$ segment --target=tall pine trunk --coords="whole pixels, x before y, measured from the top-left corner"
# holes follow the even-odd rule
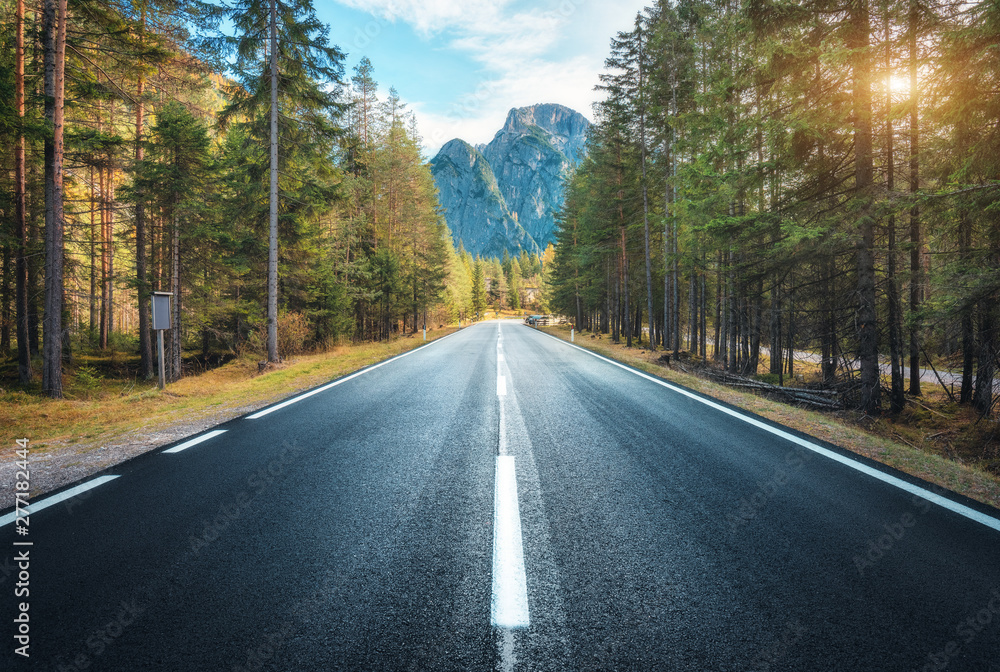
[[[15,266],[15,313],[19,379],[22,384],[30,383],[34,376],[31,360],[28,321],[28,242],[26,212],[26,176],[25,141],[23,131],[19,131],[14,150],[15,168],[15,202],[14,206],[16,243]],[[19,121],[23,121],[25,113],[24,66],[25,62],[24,28],[25,14],[24,0],[16,1],[15,105]]]
[[[858,202],[858,231],[856,260],[857,266],[857,328],[858,356],[860,363],[860,410],[868,414],[876,414],[880,407],[880,376],[878,356],[874,242],[875,221],[871,203],[873,175],[872,127],[871,56],[869,51],[870,33],[870,17],[869,0],[852,0],[849,6],[850,20],[850,39],[854,119],[855,169],[855,197]]]
[[[989,412],[993,405],[994,382],[996,371],[998,317],[995,302],[986,302],[980,309],[980,327],[978,337],[978,344],[976,382],[973,399],[973,406],[984,415]]]
[[[107,219],[108,212],[107,203],[107,186],[106,167],[102,164],[99,168],[99,192],[100,196],[99,207],[102,248],[101,257],[101,304],[99,346],[102,350],[108,348],[110,325],[110,263],[111,245]]]
[[[99,317],[99,312],[97,300],[97,243],[98,239],[97,222],[97,195],[95,170],[92,164],[89,170],[90,214],[90,286],[89,317],[89,336],[92,346],[97,336],[97,328]]]
[[[147,380],[154,376],[150,317],[150,295],[147,265],[147,239],[144,195],[140,192],[135,194],[135,232],[136,266],[140,367],[140,375]],[[137,166],[144,160],[143,138],[144,132],[144,110],[143,99],[145,91],[145,75],[140,73],[137,83],[135,114],[135,161]],[[144,39],[146,24],[146,8],[144,3],[141,9],[140,32],[140,42]]]
[[[920,348],[919,339],[920,324],[917,317],[921,302],[922,276],[921,253],[920,214],[918,205],[914,204],[910,210],[910,324],[909,393],[915,395],[921,395],[919,355]],[[909,19],[910,117],[910,192],[915,195],[919,189],[919,136],[918,61],[917,26],[919,9],[916,0],[911,0]]]
[[[115,173],[114,156],[109,152],[108,157],[105,206],[106,210],[106,231],[108,272],[106,276],[108,304],[108,318],[107,329],[109,338],[115,329],[114,296],[114,227]],[[115,129],[115,101],[111,100],[109,104],[109,129]]]
[[[9,242],[3,244],[2,277],[0,275],[0,353],[5,357],[9,356],[11,347],[12,297],[12,281],[14,261],[13,250],[13,245]]]
[[[775,271],[772,292],[772,299],[770,309],[769,352],[770,358],[769,373],[781,375],[784,370],[782,355],[782,309],[781,282],[777,272]]]
[[[277,316],[278,235],[278,70],[277,47],[277,15],[276,0],[270,0],[270,66],[271,88],[270,133],[270,185],[269,208],[269,244],[267,282],[267,358],[270,363],[280,361],[277,345]]]
[[[1000,352],[1000,296],[995,288],[984,297],[979,308],[980,328],[977,340],[978,348],[976,374],[976,385],[972,405],[983,415],[990,413],[993,407],[996,390],[995,380]],[[1000,222],[995,214],[992,215],[993,222],[988,224],[988,239],[989,253],[985,261],[989,271],[995,274],[1000,272]]]
[[[640,143],[644,233],[645,253],[646,286],[649,333],[648,345],[650,350],[655,350],[653,301],[652,278],[652,266],[650,244],[649,213],[649,201],[648,197],[645,105],[643,101],[645,84],[644,79],[643,61],[644,56],[641,27],[639,27],[639,46],[638,65],[640,108]]]
[[[961,307],[961,325],[963,362],[961,387],[960,392],[960,403],[966,404],[972,402],[973,390],[973,370],[976,353],[975,347],[974,307],[971,300]],[[961,263],[965,266],[969,263],[971,251],[972,237],[971,217],[967,205],[959,203],[959,246]]]
[[[168,356],[170,375],[170,382],[174,382],[182,378],[182,327],[181,322],[182,300],[182,292],[180,268],[180,230],[179,211],[180,207],[179,198],[175,195],[172,211],[171,224],[171,291],[172,295],[171,308],[171,327],[170,350]]]
[[[887,236],[888,240],[887,261],[889,340],[891,381],[890,392],[890,413],[897,414],[903,410],[905,403],[902,364],[902,333],[900,296],[898,280],[896,274],[896,228],[895,213],[889,213],[887,224]],[[885,106],[886,118],[886,139],[887,161],[886,186],[891,198],[894,188],[894,136],[892,94],[892,87],[887,85]],[[884,18],[885,73],[891,72],[890,35],[890,22],[887,14]]]
[[[736,255],[734,250],[730,248],[730,259],[728,280],[729,288],[728,342],[729,363],[728,370],[734,373],[739,373],[740,354],[739,350],[740,330],[739,312],[740,308],[738,280],[736,276]]]
[[[668,171],[664,187],[664,223],[663,236],[664,286],[663,309],[664,316],[662,337],[664,350],[669,350],[672,343],[672,315],[670,298],[671,294],[671,212],[669,175]],[[671,158],[671,149],[669,144],[664,141],[667,164],[669,166]]]
[[[64,231],[63,184],[64,86],[67,0],[45,0],[43,21],[45,113],[51,128],[46,138],[44,154],[45,168],[45,279],[42,353],[43,357],[42,390],[52,398],[62,398],[62,339]]]

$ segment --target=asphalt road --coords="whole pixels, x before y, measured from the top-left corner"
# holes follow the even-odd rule
[[[516,323],[481,323],[263,414],[230,421],[200,442],[145,455],[108,472],[95,487],[43,509],[36,502],[23,536],[8,516],[1,520],[0,618],[4,624],[3,670],[708,670],[1000,671],[1000,512],[853,458],[831,446],[655,381]]]

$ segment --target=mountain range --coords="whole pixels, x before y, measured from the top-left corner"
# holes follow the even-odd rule
[[[456,138],[445,144],[430,163],[446,219],[457,247],[460,241],[472,255],[500,257],[505,250],[516,255],[522,250],[541,254],[555,239],[554,215],[563,204],[563,181],[583,156],[589,121],[576,111],[558,104],[539,104],[510,110],[504,125],[488,144],[475,146]]]

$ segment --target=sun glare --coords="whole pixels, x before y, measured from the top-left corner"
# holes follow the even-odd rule
[[[908,76],[891,75],[889,78],[889,87],[893,93],[909,93],[910,81]]]

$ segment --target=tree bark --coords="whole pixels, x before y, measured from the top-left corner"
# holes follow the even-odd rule
[[[107,189],[106,168],[103,164],[98,168],[99,180],[99,191],[100,197],[99,204],[101,236],[101,299],[99,341],[99,346],[102,350],[107,349],[109,341],[110,311],[110,298],[109,294],[110,282],[110,239],[107,220],[108,211],[107,204]],[[100,132],[101,129],[100,118],[98,124]]]
[[[671,328],[673,339],[673,353],[675,358],[679,356],[681,336],[680,329],[680,286],[678,229],[676,217],[671,226],[672,265],[671,270],[672,308],[671,312],[673,324]],[[671,191],[673,204],[677,202],[677,190],[672,186]],[[676,176],[676,156],[673,160],[673,168]]]
[[[726,331],[729,335],[729,343],[726,347],[729,352],[729,363],[726,368],[731,373],[736,373],[737,369],[739,350],[737,343],[739,334],[736,316],[738,305],[736,295],[736,286],[735,253],[733,252],[732,241],[730,241],[729,250],[729,271],[728,275],[729,295],[728,306],[729,306]],[[732,213],[732,204],[730,204],[730,213]]]
[[[750,349],[747,367],[748,372],[752,375],[756,375],[759,367],[760,350],[762,327],[762,316],[763,308],[762,304],[763,286],[763,279],[761,278],[756,282],[751,307],[749,342]]]
[[[722,289],[723,285],[722,262],[722,250],[718,249],[716,259],[716,293],[714,311],[713,359],[716,361],[724,361],[722,345],[721,341],[723,337],[720,332],[722,327],[722,306],[723,296]]]
[[[976,353],[975,346],[974,305],[968,301],[961,309],[961,325],[963,362],[962,377],[959,402],[964,404],[971,403],[974,387],[973,370]],[[971,228],[971,219],[967,206],[960,204],[959,219],[959,240],[960,258],[964,266],[969,262],[972,239]]]
[[[871,189],[873,181],[871,58],[869,51],[870,35],[870,14],[868,0],[852,0],[849,6],[850,20],[850,40],[853,89],[855,164],[855,194],[859,202],[857,252],[857,290],[858,298],[857,325],[858,357],[860,361],[860,410],[868,414],[876,414],[880,407],[880,376],[878,356],[874,242],[875,219],[871,210]]]
[[[108,312],[107,332],[109,339],[115,330],[114,273],[114,211],[115,189],[114,181],[115,177],[114,155],[109,151],[107,169],[105,209],[106,207],[106,230],[105,239],[107,243],[107,257],[108,271],[106,279],[107,284]],[[115,100],[110,100],[109,105],[109,128],[113,130],[115,126]]]
[[[919,334],[920,326],[917,315],[920,308],[922,281],[920,215],[919,206],[914,204],[910,210],[910,314],[910,326],[909,392],[913,395],[921,395],[919,354],[920,350]],[[918,52],[917,38],[918,6],[916,0],[911,0],[909,19],[910,115],[910,192],[915,195],[919,190],[919,132]]]
[[[34,378],[31,360],[28,311],[28,240],[26,210],[26,175],[25,138],[20,130],[14,149],[15,169],[14,207],[16,244],[15,265],[15,313],[19,379],[22,384],[29,384]],[[25,115],[25,100],[24,77],[25,56],[24,33],[25,11],[24,0],[16,0],[15,105],[20,123]]]
[[[650,350],[655,350],[656,344],[654,337],[654,322],[652,280],[652,268],[650,242],[648,189],[647,180],[647,161],[645,117],[643,60],[644,56],[641,27],[639,26],[639,46],[638,65],[640,110],[640,144],[644,234],[647,306],[649,330],[649,337],[648,344]]]
[[[43,329],[43,358],[42,389],[49,397],[62,398],[62,337],[64,232],[63,183],[64,86],[67,0],[44,0],[43,36],[46,103],[45,108],[46,118],[51,125],[51,132],[45,141],[45,287]]]
[[[781,345],[783,341],[782,336],[782,313],[783,307],[781,281],[779,273],[775,272],[773,276],[773,282],[770,312],[769,347],[770,360],[769,373],[781,375],[784,370],[782,355],[783,351]]]
[[[699,273],[699,288],[700,338],[699,342],[700,356],[703,361],[707,361],[707,281],[706,277],[707,273],[707,264],[706,253],[702,249],[702,260],[701,269]]]
[[[671,288],[670,283],[670,255],[671,246],[670,219],[671,215],[669,173],[665,181],[663,194],[664,202],[663,256],[664,268],[663,322],[662,337],[664,350],[669,350],[671,346],[672,320],[670,305]],[[671,159],[670,144],[664,139],[664,150],[668,166]]]
[[[904,381],[902,366],[902,333],[900,293],[896,270],[896,227],[895,214],[890,212],[887,223],[887,265],[889,340],[891,381],[890,388],[890,412],[895,415],[901,412],[905,406]],[[886,187],[891,197],[894,189],[894,128],[892,116],[892,86],[886,86],[885,110],[886,114],[886,142],[887,158]],[[890,22],[887,14],[884,18],[885,73],[891,72],[890,34]]]
[[[9,356],[11,347],[12,287],[12,282],[14,259],[12,244],[8,242],[3,245],[2,279],[0,279],[0,352],[4,357]]]
[[[996,371],[997,333],[997,312],[995,304],[983,306],[980,312],[980,328],[977,340],[978,344],[976,382],[973,400],[973,405],[980,413],[985,414],[989,412],[993,403],[994,380]]]
[[[97,299],[97,243],[98,239],[97,222],[97,195],[95,170],[92,164],[89,171],[90,213],[90,279],[89,322],[89,336],[92,346],[97,336],[97,328],[99,317],[99,309]]]
[[[688,295],[688,350],[692,356],[696,356],[698,351],[698,339],[699,329],[698,312],[697,289],[697,271],[692,262],[689,280]]]
[[[269,362],[279,362],[279,355],[277,345],[277,316],[278,234],[278,96],[277,22],[276,0],[270,0],[270,67],[271,85],[270,136],[270,186],[269,209],[269,243],[267,285],[267,358]]]
[[[181,322],[182,292],[180,269],[180,224],[178,211],[180,204],[175,196],[172,213],[171,284],[171,331],[169,361],[169,382],[174,382],[182,378],[182,326]]]
[[[147,239],[144,195],[138,190],[135,197],[136,275],[137,285],[140,373],[142,379],[149,380],[154,376],[152,348],[152,338],[150,320],[150,293],[147,266]],[[137,166],[144,160],[143,138],[144,132],[144,111],[143,98],[145,90],[145,75],[140,73],[137,83],[135,114],[135,161]],[[146,7],[144,2],[141,9],[140,32],[143,41],[146,25]]]

